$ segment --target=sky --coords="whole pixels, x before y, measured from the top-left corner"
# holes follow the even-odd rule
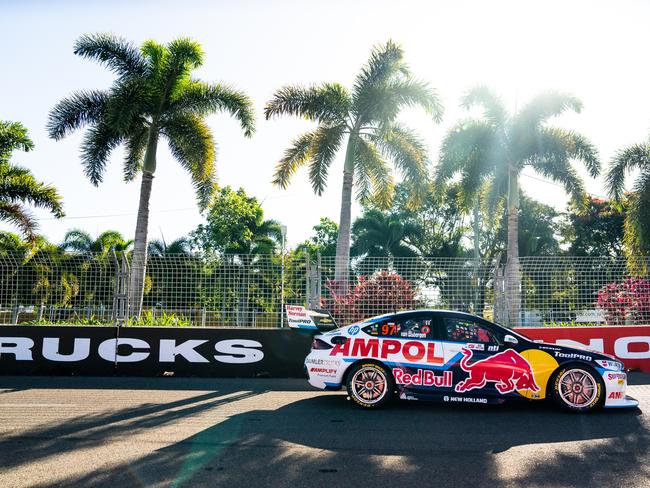
[[[217,163],[220,186],[242,187],[261,201],[267,218],[274,218],[286,226],[290,246],[307,238],[322,215],[338,221],[343,154],[332,164],[326,192],[320,197],[313,194],[304,170],[298,173],[286,191],[271,185],[274,166],[292,139],[312,126],[308,121],[286,118],[264,121],[263,104],[283,85],[338,81],[350,87],[374,45],[392,39],[402,44],[413,73],[436,89],[446,107],[443,123],[437,124],[418,110],[403,114],[402,120],[420,133],[427,144],[434,165],[444,133],[467,112],[457,106],[464,91],[478,84],[487,84],[499,92],[512,111],[523,105],[530,97],[546,89],[566,90],[584,101],[582,113],[561,115],[553,124],[583,132],[597,147],[605,164],[619,148],[647,140],[650,130],[650,66],[646,57],[650,39],[650,2],[638,1],[393,1],[282,0],[198,1],[58,1],[0,0],[0,120],[20,121],[28,128],[36,146],[31,153],[16,153],[12,161],[28,167],[39,179],[55,185],[63,196],[67,217],[56,221],[47,212],[37,211],[41,233],[54,242],[60,242],[67,230],[80,227],[95,236],[107,229],[115,229],[130,237],[134,233],[140,181],[124,184],[121,174],[121,150],[114,152],[102,185],[94,188],[84,175],[78,158],[82,131],[57,142],[49,139],[45,129],[49,110],[62,98],[77,90],[109,88],[113,76],[106,68],[72,54],[73,43],[83,33],[112,32],[139,44],[150,38],[165,43],[182,36],[198,40],[205,50],[205,63],[194,75],[206,81],[228,83],[246,92],[254,100],[258,127],[253,139],[244,138],[237,122],[222,112],[208,118],[218,145]],[[150,238],[163,238],[168,242],[195,229],[202,221],[188,175],[172,158],[164,144],[158,150],[158,162],[151,201]],[[567,203],[563,190],[527,170],[521,180],[522,189],[532,197],[563,211]],[[602,178],[592,179],[578,166],[590,194],[605,196]]]

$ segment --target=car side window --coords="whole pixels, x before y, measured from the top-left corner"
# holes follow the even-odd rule
[[[499,344],[498,336],[491,330],[483,325],[471,320],[447,317],[443,321],[443,329],[449,341],[458,342],[486,343]]]
[[[417,316],[401,319],[388,319],[365,327],[364,331],[370,335],[380,337],[408,338],[415,339],[429,339],[433,338],[434,332],[434,319],[430,316]]]

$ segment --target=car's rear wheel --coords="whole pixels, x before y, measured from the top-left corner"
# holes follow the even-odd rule
[[[586,366],[576,365],[569,365],[558,370],[554,377],[554,396],[557,403],[565,409],[576,412],[586,412],[597,408],[600,404],[604,390],[604,386],[596,371]]]
[[[378,363],[359,363],[353,366],[348,376],[347,383],[347,389],[350,399],[360,406],[366,408],[378,408],[389,402],[393,395],[394,387],[394,383],[392,375],[388,369]]]

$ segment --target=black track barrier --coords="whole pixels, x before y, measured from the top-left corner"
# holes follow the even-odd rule
[[[163,375],[209,377],[256,377],[297,378],[305,376],[303,362],[309,350],[312,337],[293,330],[278,329],[136,327],[65,326],[0,326],[0,375],[94,375],[159,376]]]

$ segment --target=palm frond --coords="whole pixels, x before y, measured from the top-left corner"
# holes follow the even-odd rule
[[[127,132],[128,129],[137,125],[149,125],[141,116],[151,114],[153,106],[158,102],[153,100],[150,94],[149,87],[147,83],[140,79],[134,79],[115,84],[111,90],[110,95],[106,100],[105,111],[103,115],[102,121],[111,127],[115,132],[122,133]]]
[[[404,53],[402,48],[392,40],[388,40],[385,44],[381,45],[375,46],[372,51],[369,59],[357,77],[354,84],[354,97],[358,98],[368,87],[380,85],[388,81],[397,74],[401,74],[407,76],[410,74],[409,69],[404,60]]]
[[[8,165],[3,165],[0,169],[0,199],[4,201],[25,203],[51,211],[55,217],[60,218],[64,216],[62,199],[55,187],[43,183],[36,180],[32,174],[25,168]]]
[[[644,171],[638,177],[635,182],[632,193],[629,198],[629,205],[625,222],[624,231],[624,238],[630,257],[647,256],[650,252],[650,220],[648,217],[650,214],[650,171]]]
[[[490,87],[483,85],[478,85],[467,92],[461,100],[461,106],[467,109],[477,105],[482,107],[484,118],[493,124],[498,127],[503,127],[508,117],[508,114],[504,102]]]
[[[49,136],[55,140],[59,140],[74,131],[81,128],[87,124],[95,124],[99,123],[105,111],[109,96],[107,92],[96,90],[76,92],[60,101],[49,113],[47,128]]]
[[[397,101],[400,108],[420,107],[437,122],[441,122],[444,110],[441,100],[435,89],[431,88],[428,83],[413,79],[393,81],[387,87]]]
[[[406,184],[411,189],[411,203],[419,206],[425,197],[428,180],[427,155],[426,148],[424,144],[415,132],[403,126],[395,124],[387,127],[370,140],[375,143],[382,154],[392,161],[403,177]]]
[[[479,185],[484,177],[493,172],[495,167],[506,163],[505,150],[494,125],[487,121],[481,120],[466,120],[460,122],[447,133],[441,145],[438,165],[435,174],[435,182],[439,185],[444,183],[459,173],[467,173],[469,165],[480,172],[473,178]],[[475,186],[472,191],[476,190]]]
[[[552,127],[542,127],[538,130],[526,133],[520,132],[517,138],[511,138],[511,154],[522,165],[528,164],[526,162],[542,158],[553,159],[573,159],[582,161],[592,176],[598,176],[600,169],[600,163],[597,150],[594,145],[589,142],[587,138],[573,131]]]
[[[358,141],[355,154],[355,176],[357,184],[357,198],[363,203],[373,202],[381,208],[388,208],[392,202],[395,188],[393,175],[390,167],[377,147],[372,143],[360,138]]]
[[[202,47],[198,42],[186,37],[182,37],[174,40],[167,45],[170,55],[169,63],[181,66],[186,66],[188,70],[195,69],[199,67],[203,64],[204,54]]]
[[[533,159],[530,163],[537,173],[558,183],[563,185],[564,189],[572,198],[574,202],[579,208],[583,208],[586,202],[586,195],[584,185],[581,178],[576,171],[571,165],[569,159],[564,155],[557,153],[551,153]]]
[[[611,163],[605,176],[605,183],[608,193],[618,200],[622,198],[624,190],[625,181],[625,177],[628,172],[636,168],[641,168],[647,170],[650,166],[650,144],[645,143],[633,145],[616,153]]]
[[[141,124],[129,131],[129,135],[126,139],[126,149],[123,167],[123,172],[124,180],[128,182],[133,180],[142,168],[143,159],[147,144],[149,135],[149,131],[145,126]]]
[[[403,108],[421,107],[438,122],[440,121],[444,110],[436,92],[425,83],[408,78],[404,78],[390,81],[381,85],[373,85],[366,87],[359,95],[354,98],[354,112],[358,117],[362,125],[382,125],[393,122]]]
[[[27,152],[33,149],[34,145],[32,140],[29,138],[27,129],[20,122],[0,121],[0,162],[7,162],[12,152],[17,149]]]
[[[27,240],[33,242],[37,239],[36,232],[38,226],[37,222],[33,214],[21,204],[3,201],[0,200],[0,221],[4,221],[14,225],[20,230]]]
[[[76,42],[74,46],[74,53],[85,58],[92,59],[104,64],[111,70],[121,77],[135,77],[144,75],[146,72],[146,64],[139,49],[133,44],[122,38],[109,33],[99,33],[97,34],[87,34],[80,37]]]
[[[161,128],[162,133],[166,136],[172,154],[190,174],[197,194],[199,206],[203,211],[209,203],[215,189],[216,181],[215,157],[216,153],[215,144],[211,130],[203,120],[198,116],[190,114],[177,114],[176,116],[165,120]]]
[[[63,240],[59,246],[60,249],[64,250],[80,252],[88,252],[92,249],[93,239],[89,233],[81,229],[71,229],[65,233]]]
[[[304,134],[294,140],[292,144],[285,152],[283,156],[276,166],[272,183],[277,186],[284,189],[288,187],[290,181],[295,172],[311,158],[312,152],[312,146],[316,136],[316,131],[311,131]]]
[[[559,115],[570,109],[578,113],[582,110],[582,102],[574,96],[569,94],[555,91],[550,91],[540,94],[529,101],[513,118],[513,128],[518,129],[527,130],[538,127],[549,118]]]
[[[221,84],[211,84],[195,80],[188,80],[178,86],[171,99],[170,107],[171,111],[186,111],[204,116],[223,110],[228,112],[239,121],[246,137],[250,137],[255,130],[254,125],[255,118],[252,100],[245,94],[229,86]]]
[[[342,137],[345,130],[344,125],[330,127],[322,126],[316,129],[312,143],[309,164],[309,177],[313,190],[317,195],[321,195],[325,188],[327,182],[328,170],[341,144]]]
[[[100,123],[89,128],[84,137],[81,148],[81,161],[84,168],[84,172],[93,185],[97,186],[102,181],[108,159],[112,150],[119,146],[123,139],[123,137],[115,132],[106,124]]]
[[[339,125],[344,122],[351,105],[350,97],[346,89],[338,83],[325,83],[305,88],[298,86],[286,86],[277,91],[267,104],[264,111],[267,120],[273,117],[283,115],[292,115],[326,124]]]

